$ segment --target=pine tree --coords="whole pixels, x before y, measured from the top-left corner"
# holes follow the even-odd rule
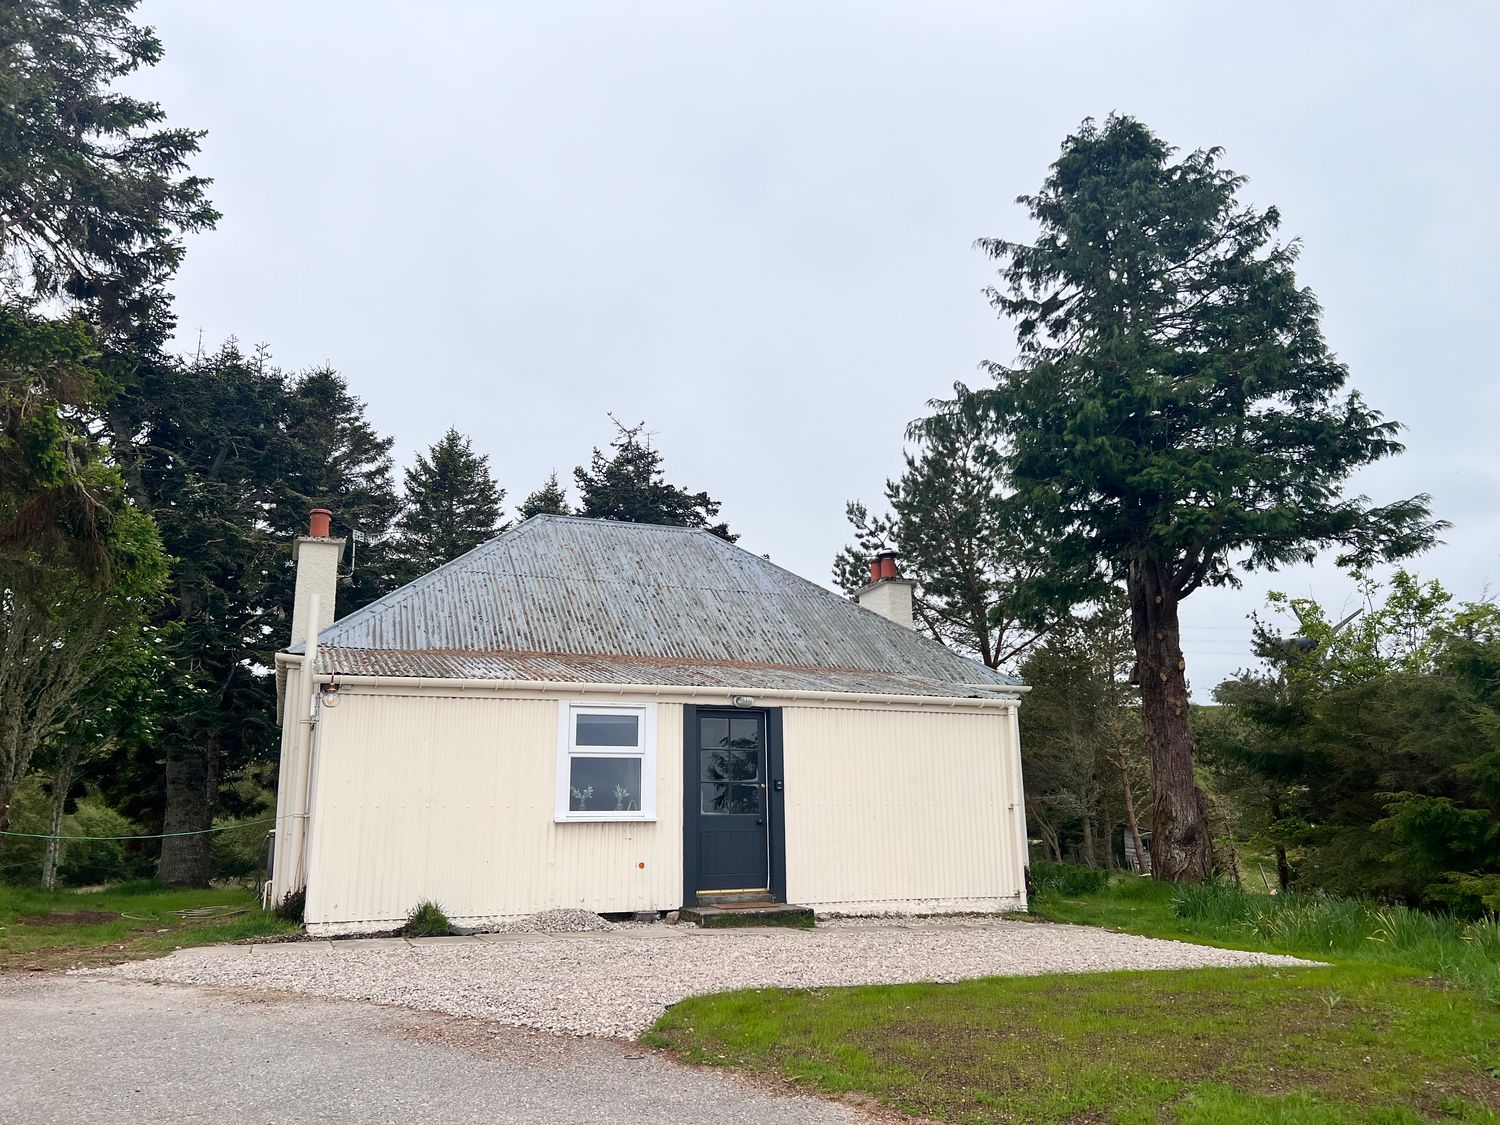
[[[401,504],[393,479],[392,438],[379,435],[365,418],[365,403],[351,392],[345,377],[331,368],[321,366],[289,380],[284,439],[289,470],[281,477],[270,522],[282,543],[305,532],[308,511],[320,506],[332,510],[332,534],[350,539],[346,560],[349,570],[347,583],[340,587],[337,606],[340,617],[359,608],[399,585],[396,567],[387,539]],[[294,568],[282,569],[272,605],[288,612],[292,603]],[[263,353],[256,355],[256,366],[265,367],[269,359]]]
[[[595,447],[590,467],[574,469],[580,493],[580,515],[589,518],[701,528],[732,543],[736,538],[723,522],[710,523],[722,506],[705,492],[693,493],[665,482],[661,453],[651,447],[644,422],[629,428],[610,416],[619,431],[609,457]]]
[[[474,453],[469,440],[451,427],[424,455],[419,454],[406,474],[404,508],[396,522],[397,534],[392,547],[401,580],[411,580],[493,538],[508,525],[501,522],[501,506],[504,494],[491,475],[487,456]]]
[[[974,654],[989,667],[1009,666],[1055,622],[1068,614],[1051,606],[1027,603],[1028,588],[1046,562],[1037,544],[1018,521],[989,427],[978,420],[950,410],[924,420],[917,448],[907,453],[904,474],[885,485],[890,516],[872,515],[862,503],[850,502],[846,512],[859,540],[835,556],[834,581],[851,596],[869,582],[868,560],[879,550],[895,550],[904,576],[917,582],[914,610],[919,626],[942,642]]]
[[[107,584],[112,537],[125,503],[122,486],[94,432],[99,404],[113,380],[101,367],[101,354],[123,336],[162,341],[172,326],[164,287],[182,258],[184,232],[211,228],[218,217],[203,192],[207,182],[187,172],[202,133],[166,126],[160,105],[131,96],[119,83],[160,60],[161,44],[152,31],[130,22],[136,0],[29,0],[0,5],[0,276],[0,567],[9,583],[31,566],[37,553],[67,552],[77,570],[100,587]]]
[[[1349,374],[1323,341],[1317,299],[1295,279],[1296,244],[1276,241],[1279,213],[1247,207],[1236,198],[1244,178],[1220,167],[1218,150],[1198,151],[1174,162],[1171,148],[1133,118],[1111,117],[1101,126],[1090,120],[1067,139],[1039,194],[1021,199],[1040,228],[1032,244],[988,238],[979,245],[1001,265],[1002,286],[990,294],[994,306],[1016,321],[1021,354],[1014,366],[988,365],[995,386],[960,396],[959,408],[991,420],[1024,525],[1047,544],[1048,568],[1041,585],[1065,604],[1096,598],[1102,586],[1122,582],[1128,591],[1146,742],[1153,775],[1153,874],[1171,880],[1207,878],[1212,857],[1204,794],[1196,786],[1186,667],[1180,641],[1179,604],[1201,587],[1236,583],[1238,571],[1310,561],[1321,548],[1338,548],[1347,563],[1403,558],[1427,547],[1443,524],[1431,518],[1426,495],[1377,507],[1342,490],[1354,470],[1400,452],[1398,426],[1343,389]]]
[[[391,482],[390,439],[378,435],[364,418],[364,407],[337,372],[322,368],[293,379],[271,366],[263,353],[249,358],[231,343],[188,364],[165,359],[139,362],[110,406],[109,435],[136,508],[153,516],[172,564],[167,601],[156,620],[171,647],[173,676],[157,740],[148,761],[122,765],[111,795],[134,817],[180,834],[163,841],[157,874],[164,883],[204,885],[210,876],[211,837],[199,833],[211,826],[220,802],[220,781],[249,762],[273,754],[276,739],[272,652],[286,643],[296,573],[286,544],[305,529],[309,508],[328,507],[335,511],[335,535],[385,536],[398,504]],[[364,570],[338,592],[340,615],[384,591],[377,571]],[[164,785],[149,775],[164,767]]]
[[[560,483],[555,469],[549,476],[544,485],[527,496],[517,510],[520,517],[526,519],[538,514],[567,515],[573,514],[564,489]]]
[[[269,651],[286,642],[278,607],[289,594],[291,561],[282,535],[266,533],[266,518],[282,516],[275,498],[283,480],[298,472],[286,432],[288,384],[284,374],[251,362],[231,343],[188,364],[165,359],[139,365],[110,407],[110,438],[137,507],[154,518],[172,564],[167,599],[155,620],[170,640],[172,673],[159,735],[148,756],[121,769],[110,794],[129,814],[166,832],[200,832],[213,824],[220,777],[253,757],[270,754],[275,743],[274,677],[262,673],[270,664]],[[203,885],[210,876],[210,836],[190,835],[164,841],[158,875],[164,882]]]

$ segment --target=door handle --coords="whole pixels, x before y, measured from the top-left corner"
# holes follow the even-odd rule
[[[756,825],[764,825],[764,818],[757,818]]]

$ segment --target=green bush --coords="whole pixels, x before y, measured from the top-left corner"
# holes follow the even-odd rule
[[[141,878],[150,874],[152,863],[144,849],[121,840],[64,840],[59,848],[58,886],[81,886]],[[60,836],[132,836],[142,832],[141,827],[110,806],[93,786],[88,789],[61,822]],[[48,831],[50,800],[42,774],[32,774],[23,781],[12,800],[10,831],[44,836]],[[45,839],[11,836],[0,850],[0,880],[32,887],[40,882],[46,845]]]
[[[448,936],[454,932],[450,920],[438,904],[431,901],[424,901],[415,907],[409,915],[401,931],[404,936],[417,937]]]
[[[22,780],[12,797],[8,829],[14,833],[45,834],[48,829],[48,800],[41,777],[34,774]],[[11,883],[35,886],[40,880],[45,844],[44,840],[17,836],[5,838],[0,850],[0,877]]]
[[[150,858],[140,849],[132,849],[128,843],[120,840],[73,840],[64,842],[61,847],[58,880],[60,885],[81,886],[139,878],[149,875],[152,865]],[[86,796],[77,799],[75,812],[63,819],[61,833],[70,836],[127,836],[139,834],[142,829],[127,817],[108,805],[95,788],[90,787]]]
[[[1030,872],[1033,883],[1039,893],[1053,892],[1066,897],[1074,897],[1100,893],[1108,887],[1110,876],[1106,869],[1074,864],[1039,861],[1031,865]]]
[[[215,833],[212,839],[212,869],[215,880],[232,880],[248,884],[258,884],[265,878],[266,862],[268,850],[267,824],[252,824]],[[215,825],[236,822],[220,818]]]
[[[226,779],[222,789],[226,814],[215,821],[216,826],[242,823],[246,826],[218,832],[212,837],[212,869],[214,880],[234,880],[256,885],[265,878],[268,848],[268,830],[273,825],[265,822],[276,816],[276,793],[272,770],[275,764],[262,762],[248,766]]]

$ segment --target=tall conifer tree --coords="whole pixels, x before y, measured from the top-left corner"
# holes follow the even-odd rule
[[[1008,667],[1067,611],[1028,600],[1032,583],[1046,564],[1044,553],[1017,517],[990,427],[981,420],[945,411],[922,422],[918,447],[907,452],[905,472],[885,485],[890,515],[872,515],[861,502],[850,503],[846,512],[859,540],[835,557],[834,580],[851,596],[869,582],[868,560],[879,550],[895,550],[902,575],[917,582],[914,610],[918,625],[940,641],[973,654],[989,667]]]
[[[336,534],[376,541],[387,533],[397,502],[391,480],[390,439],[379,436],[364,418],[364,407],[337,372],[322,368],[292,379],[272,366],[263,354],[247,357],[232,343],[186,364],[167,360],[139,364],[110,408],[111,449],[119,460],[136,507],[153,515],[172,563],[169,596],[157,619],[170,640],[174,673],[152,762],[121,769],[118,796],[132,815],[176,835],[163,841],[157,874],[164,883],[203,885],[210,877],[211,837],[200,833],[213,825],[224,777],[275,748],[274,677],[267,675],[274,651],[287,643],[295,571],[286,545],[305,530],[310,507],[333,508]],[[338,591],[340,615],[385,591],[378,571],[366,567]],[[165,772],[162,784],[144,780],[157,759]]]
[[[610,446],[614,453],[608,456],[595,447],[589,467],[574,469],[580,495],[580,515],[590,518],[701,528],[731,542],[737,540],[724,522],[712,523],[722,506],[705,492],[693,493],[665,481],[661,453],[652,447],[643,422],[631,428],[612,418],[619,432]]]
[[[158,347],[172,328],[165,286],[183,257],[183,233],[212,227],[218,216],[204,194],[207,181],[187,171],[202,133],[166,126],[162,107],[120,90],[119,81],[159,61],[162,45],[151,30],[131,23],[135,0],[31,0],[0,4],[0,441],[0,582],[8,586],[34,562],[35,553],[62,549],[96,585],[107,582],[112,539],[124,502],[124,490],[91,432],[102,388],[112,382],[101,357],[128,339],[134,347]]]
[[[573,513],[567,499],[566,493],[554,469],[542,486],[527,496],[517,510],[520,517],[526,519],[538,514],[569,515]]]
[[[406,582],[468,551],[500,533],[507,525],[500,519],[504,494],[491,475],[488,456],[474,453],[469,440],[451,427],[424,455],[419,454],[406,474],[404,507],[396,523],[397,534],[393,547],[401,580]]]
[[[1171,881],[1207,878],[1212,858],[1204,795],[1196,786],[1186,667],[1180,640],[1179,605],[1204,586],[1234,584],[1241,570],[1308,562],[1323,548],[1337,548],[1346,563],[1400,558],[1426,548],[1442,525],[1431,518],[1426,495],[1378,506],[1342,490],[1354,470],[1400,452],[1397,427],[1344,387],[1349,374],[1323,341],[1317,299],[1295,279],[1296,244],[1276,241],[1279,212],[1251,208],[1236,198],[1244,178],[1219,166],[1219,150],[1196,151],[1174,161],[1172,149],[1133,118],[1111,117],[1101,125],[1089,120],[1066,141],[1039,193],[1021,198],[1039,228],[1033,242],[982,239],[979,246],[1001,264],[1002,286],[990,294],[996,309],[1015,320],[1021,353],[1014,365],[990,364],[994,386],[960,397],[954,408],[993,423],[1023,522],[1046,542],[1049,565],[1042,584],[1062,603],[1086,600],[1110,583],[1126,585],[1148,755],[1153,769],[1153,871]]]

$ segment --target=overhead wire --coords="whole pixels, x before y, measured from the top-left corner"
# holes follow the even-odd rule
[[[117,841],[162,839],[209,834],[272,823],[280,819],[290,819],[294,817],[271,817],[236,824],[216,826],[207,829],[155,834],[101,836],[87,835],[61,835],[28,833],[9,831],[0,831],[0,836],[31,839],[70,841]]]

